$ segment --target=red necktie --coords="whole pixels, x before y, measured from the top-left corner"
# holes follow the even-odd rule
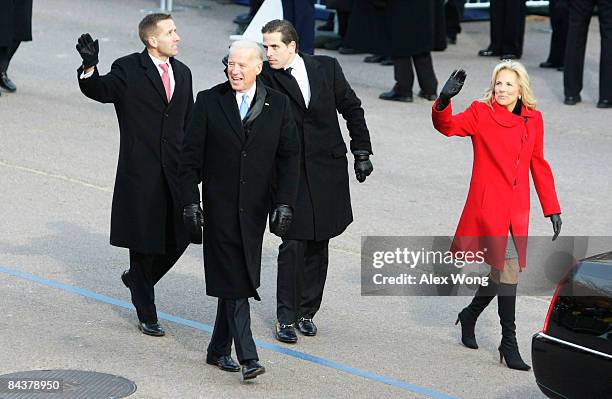
[[[161,77],[165,90],[168,102],[170,102],[171,98],[170,75],[169,77],[168,65],[165,63],[159,64],[163,71],[163,73]]]

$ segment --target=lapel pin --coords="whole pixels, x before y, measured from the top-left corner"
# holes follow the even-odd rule
[[[265,103],[265,106],[269,106],[269,103]]]

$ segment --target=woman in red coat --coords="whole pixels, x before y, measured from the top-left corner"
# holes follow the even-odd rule
[[[543,154],[543,121],[541,113],[535,109],[536,102],[530,87],[529,77],[523,65],[515,61],[504,61],[497,65],[493,72],[490,86],[482,100],[475,101],[463,112],[453,115],[450,101],[462,88],[466,75],[463,70],[454,71],[444,87],[432,110],[432,119],[435,128],[446,136],[470,136],[474,150],[474,157],[471,182],[467,200],[453,240],[453,251],[480,251],[487,247],[485,260],[491,267],[489,285],[480,286],[472,302],[459,313],[457,323],[461,321],[463,345],[473,349],[478,348],[475,338],[474,329],[477,318],[497,294],[498,311],[502,328],[502,340],[499,348],[500,360],[504,358],[508,367],[523,370],[531,369],[522,359],[517,346],[515,319],[516,289],[519,271],[525,268],[529,218],[530,198],[529,174],[530,170],[545,217],[551,218],[554,232],[553,241],[558,235],[561,227],[560,208],[555,190],[553,174]],[[513,240],[508,242],[508,232]]]

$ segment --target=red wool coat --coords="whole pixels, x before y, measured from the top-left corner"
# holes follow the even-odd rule
[[[434,104],[432,111],[432,119],[435,129],[447,136],[470,136],[473,146],[474,156],[471,181],[467,199],[453,241],[453,251],[474,251],[485,250],[485,261],[498,269],[503,269],[508,233],[510,229],[514,237],[521,270],[525,267],[530,205],[529,170],[532,176],[545,217],[561,212],[551,169],[544,157],[543,148],[543,120],[540,112],[523,106],[519,117],[494,101],[492,105],[479,101],[475,101],[463,112],[453,115],[451,104],[441,111],[437,111]]]

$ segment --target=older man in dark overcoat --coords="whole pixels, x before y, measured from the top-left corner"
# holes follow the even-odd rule
[[[190,237],[182,222],[180,200],[177,186],[179,157],[186,126],[193,106],[192,77],[189,68],[174,57],[178,51],[179,38],[172,18],[166,14],[149,14],[139,24],[139,35],[146,48],[140,53],[134,53],[118,59],[112,64],[110,73],[101,76],[97,69],[99,47],[89,34],[82,35],[76,46],[84,62],[77,72],[80,89],[88,97],[99,102],[114,104],[119,124],[120,144],[112,206],[110,243],[115,246],[129,248],[130,268],[121,277],[124,284],[130,289],[132,301],[137,311],[140,330],[146,335],[161,336],[165,333],[158,323],[154,297],[154,286],[175,263],[186,249]],[[201,235],[194,235],[193,242],[201,241]]]
[[[260,286],[262,242],[269,210],[273,210],[270,227],[272,232],[280,236],[284,235],[290,223],[297,192],[300,147],[288,99],[285,95],[264,86],[256,77],[261,71],[264,56],[260,45],[249,41],[236,41],[230,48],[227,69],[228,81],[198,93],[192,119],[187,130],[183,151],[180,181],[183,197],[185,223],[197,232],[203,222],[204,262],[207,295],[219,298],[214,330],[208,349],[207,362],[227,371],[239,371],[240,368],[230,356],[233,341],[244,379],[252,379],[266,370],[260,364],[250,328],[250,312],[248,298],[260,299],[256,289]],[[197,186],[201,181],[203,212],[199,207],[200,194]]]

